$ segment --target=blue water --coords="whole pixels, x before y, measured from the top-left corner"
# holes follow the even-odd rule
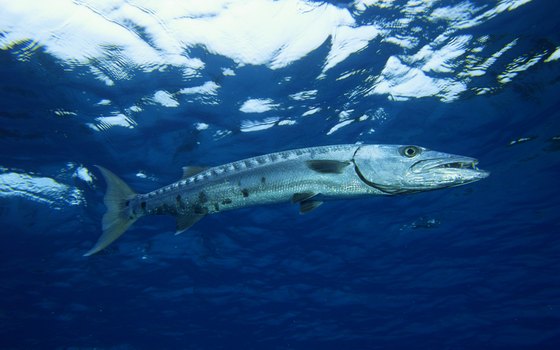
[[[0,25],[0,284],[0,349],[560,349],[560,61],[552,55],[560,46],[560,9],[551,1],[467,2],[444,0],[414,14],[404,0],[359,10],[358,3],[330,2],[322,6],[355,19],[354,27],[377,25],[393,32],[370,37],[365,46],[325,71],[325,60],[331,49],[331,36],[310,51],[278,68],[269,60],[250,62],[209,45],[192,45],[187,53],[205,64],[189,76],[181,66],[161,64],[150,70],[119,55],[119,46],[104,48],[118,53],[73,60],[54,49],[42,31],[28,30],[29,40],[9,39],[16,27]],[[422,145],[440,151],[476,157],[481,168],[492,172],[489,178],[466,186],[412,195],[329,202],[307,215],[299,215],[297,208],[289,203],[230,211],[207,217],[180,236],[174,236],[175,224],[171,217],[145,217],[105,251],[87,258],[82,256],[100,235],[105,183],[94,165],[99,164],[117,173],[139,192],[147,192],[177,180],[184,165],[217,165],[260,154],[302,147],[358,142]],[[439,82],[435,93],[425,82],[413,90],[369,93],[385,77],[394,86],[413,79],[408,76],[382,75],[391,57]],[[431,21],[435,9],[464,4],[476,7],[473,17],[508,4],[512,7],[464,28],[453,21]],[[427,59],[414,61],[411,57],[433,42],[451,43],[463,36],[462,51],[435,69],[426,68]],[[114,19],[154,48],[160,45],[139,22]],[[515,41],[478,76],[468,64],[477,56],[479,65]],[[182,89],[202,86],[209,82],[220,87],[213,93],[177,93]],[[388,36],[415,36],[411,46],[391,44]],[[242,107],[247,100],[257,100],[265,111],[248,111]],[[16,16],[9,2],[0,1],[0,11]],[[289,96],[310,89],[312,97],[300,100]],[[457,94],[445,95],[458,82],[465,85]],[[389,23],[402,17],[411,21],[401,27]],[[98,5],[84,1],[75,5],[91,8]],[[30,18],[19,12],[16,24]],[[509,80],[502,77],[506,72],[516,72]],[[41,23],[39,15],[28,23]],[[113,10],[126,5],[116,1]]]

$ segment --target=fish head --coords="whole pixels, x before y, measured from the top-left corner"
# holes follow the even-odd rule
[[[356,152],[353,159],[357,175],[364,183],[381,191],[386,194],[400,194],[432,190],[462,185],[477,181],[487,177],[489,172],[476,168],[478,161],[473,158],[434,151],[419,146],[409,145],[362,145]]]

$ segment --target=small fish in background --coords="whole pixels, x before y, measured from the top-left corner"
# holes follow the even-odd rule
[[[94,246],[84,256],[89,256],[102,250],[123,234],[136,220],[147,215],[171,215],[177,218],[177,234],[183,232],[207,215],[245,207],[283,202],[298,204],[300,213],[305,214],[322,205],[325,200],[346,199],[367,196],[407,194],[463,185],[488,177],[489,173],[476,167],[478,161],[473,158],[443,153],[416,146],[388,145],[333,145],[292,150],[254,157],[211,168],[193,167],[183,167],[183,176],[179,181],[145,194],[136,194],[128,185],[109,170],[98,166],[107,183],[107,189],[104,200],[107,210],[102,221],[103,233]]]
[[[544,151],[549,152],[556,152],[560,151],[560,136],[554,136],[547,140],[547,145],[544,149]]]
[[[508,143],[508,146],[511,146],[520,144],[535,140],[537,138],[533,136],[529,136],[531,137],[521,137],[515,140],[513,140]]]
[[[403,225],[400,230],[417,229],[431,229],[439,227],[441,225],[441,221],[435,218],[430,218],[422,216],[411,223],[409,224]]]

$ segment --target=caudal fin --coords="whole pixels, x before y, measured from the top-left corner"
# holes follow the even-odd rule
[[[110,171],[100,166],[96,166],[102,174],[107,184],[107,188],[104,201],[107,210],[102,219],[102,226],[103,232],[96,243],[84,256],[89,256],[98,252],[105,248],[119,237],[137,220],[137,216],[131,216],[128,211],[127,202],[136,196],[136,193],[122,180]]]

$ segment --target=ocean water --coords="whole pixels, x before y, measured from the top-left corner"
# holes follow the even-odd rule
[[[560,341],[560,9],[553,0],[316,1],[286,0],[145,1],[137,0],[0,1],[0,349],[559,349]],[[181,235],[176,236],[172,217],[145,217],[108,248],[92,257],[82,256],[100,236],[105,183],[94,164],[111,169],[139,192],[150,191],[179,179],[182,166],[212,166],[262,154],[301,147],[356,143],[418,144],[436,150],[475,157],[491,175],[479,182],[460,187],[410,195],[329,202],[304,216],[290,203],[241,209],[207,217]]]

